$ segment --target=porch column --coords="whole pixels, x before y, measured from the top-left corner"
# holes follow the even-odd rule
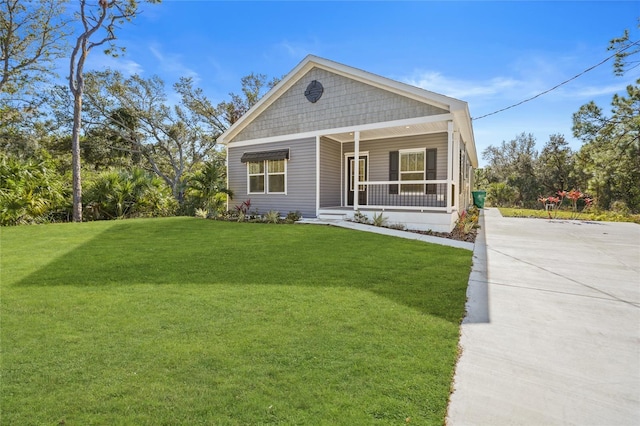
[[[353,206],[355,212],[359,209],[358,201],[359,203],[359,152],[360,132],[355,130],[354,135],[354,165],[351,171],[353,173],[354,181],[354,199]]]
[[[316,136],[316,177],[315,175],[316,183],[316,218],[319,217],[320,201],[320,189],[321,191],[320,182],[320,169],[321,165],[320,156],[320,136]]]
[[[448,161],[447,162],[447,189],[446,200],[447,198],[446,210],[447,214],[452,212],[452,193],[453,171],[454,144],[453,131],[453,122],[448,120],[447,134],[448,132],[448,139],[447,148],[448,146],[447,157]]]
[[[460,192],[462,183],[460,180],[460,131],[455,130],[453,134],[453,180],[455,185],[454,190],[455,195],[452,197],[455,201],[454,205],[459,212],[463,209],[460,203]]]

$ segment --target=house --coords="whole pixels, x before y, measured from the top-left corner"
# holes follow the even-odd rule
[[[230,208],[250,198],[252,208],[264,213],[274,209],[283,215],[299,210],[305,218],[350,219],[357,211],[370,217],[381,213],[392,223],[402,224],[411,229],[447,232],[452,229],[459,213],[470,205],[473,170],[478,164],[471,120],[467,103],[322,58],[310,55],[300,63],[218,139],[227,149],[228,188],[233,192]]]

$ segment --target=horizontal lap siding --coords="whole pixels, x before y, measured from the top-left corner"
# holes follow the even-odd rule
[[[320,207],[331,207],[340,206],[341,200],[341,145],[337,142],[326,138],[322,138],[320,148]]]
[[[368,152],[369,171],[369,181],[389,181],[389,152],[412,149],[437,149],[436,180],[447,180],[447,144],[448,136],[447,133],[422,135],[360,142],[360,152]],[[408,205],[406,196],[399,194],[388,194],[385,189],[384,198],[378,199],[373,192],[369,194],[368,201],[370,205],[387,204]],[[422,203],[417,205],[445,207],[446,198],[439,198],[434,194],[421,196],[413,202]],[[351,143],[345,145],[345,152],[353,152],[355,146]],[[441,196],[446,196],[443,185],[438,184],[438,190]]]
[[[437,179],[442,180],[447,179],[447,133],[439,133],[435,134],[423,135],[360,142],[360,152],[368,151],[369,155],[368,159],[369,163],[369,179],[372,181],[389,181],[389,152],[410,149],[426,148],[427,149],[437,149]],[[354,152],[354,143],[345,144],[344,152]]]
[[[230,189],[233,193],[233,198],[230,202],[230,208],[247,199],[251,199],[251,210],[257,210],[261,215],[271,210],[279,211],[284,217],[288,212],[299,211],[306,217],[316,217],[315,179],[316,173],[316,161],[315,157],[316,139],[311,137],[306,139],[255,145],[256,146],[234,147],[228,148],[228,178]],[[287,165],[287,173],[286,178],[287,194],[247,194],[247,165],[240,160],[244,152],[268,151],[276,149],[290,149],[290,155]]]

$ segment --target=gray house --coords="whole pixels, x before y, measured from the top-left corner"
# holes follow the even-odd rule
[[[478,163],[471,121],[467,103],[328,60],[309,55],[217,140],[227,147],[228,186],[234,194],[230,207],[250,198],[252,208],[264,213],[270,210],[279,211],[283,216],[292,211],[300,211],[304,217],[330,219],[351,218],[357,210],[370,217],[381,212],[392,223],[401,223],[412,229],[446,232],[452,230],[459,213],[471,204],[471,183],[474,169]]]

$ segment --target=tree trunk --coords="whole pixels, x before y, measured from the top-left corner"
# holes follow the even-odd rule
[[[73,222],[82,222],[82,185],[81,183],[80,138],[82,100],[82,94],[78,92],[74,94],[74,121],[72,133],[72,164],[73,186]]]

